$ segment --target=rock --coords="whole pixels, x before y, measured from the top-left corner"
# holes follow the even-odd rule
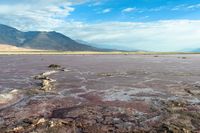
[[[48,71],[35,76],[34,79],[39,80],[49,79],[51,78],[47,77],[53,74],[59,72],[54,70],[52,71]]]
[[[119,124],[124,122],[119,118],[113,118],[113,124]]]
[[[48,76],[58,72],[59,71],[51,70],[53,71],[48,71],[41,74],[43,76]]]
[[[177,57],[180,59],[187,59],[187,57]]]
[[[200,94],[200,86],[198,85],[193,85],[193,87],[184,89],[186,92],[193,96],[199,96]]]
[[[41,118],[41,120],[40,118],[36,124],[37,125],[45,123],[47,121],[43,118]]]
[[[20,124],[24,127],[25,126],[29,126],[33,124],[32,120],[31,120],[27,118],[21,121],[23,122]]]
[[[96,121],[96,123],[101,123],[105,120],[101,117],[97,116]]]
[[[16,127],[12,130],[15,132],[20,132],[25,129],[21,126],[17,126],[19,127]]]
[[[10,91],[10,94],[17,94],[19,91],[16,89],[12,89],[14,90]]]
[[[107,125],[108,124],[112,124],[113,122],[113,118],[110,116],[107,117],[106,116],[103,122],[103,124]]]
[[[184,89],[186,92],[192,95],[194,95],[194,93],[190,92],[192,91],[188,89]]]
[[[63,68],[59,70],[66,72],[71,71],[65,68]]]
[[[53,86],[52,82],[53,82],[57,81],[48,77],[49,76],[52,74],[56,73],[59,71],[51,70],[53,71],[48,71],[40,74],[34,77],[34,79],[39,80],[41,80],[41,84],[40,89],[45,91],[49,91],[52,90]]]
[[[170,107],[185,107],[186,105],[187,104],[181,101],[176,101],[172,100],[170,101],[166,104]]]
[[[50,81],[48,80],[43,80],[42,85],[43,87],[48,86],[50,85]]]
[[[50,64],[52,65],[47,66],[52,69],[66,72],[71,71],[67,69],[60,66],[61,65],[54,64]]]
[[[47,67],[54,69],[62,68],[61,67],[61,66],[56,64],[51,64]]]
[[[163,123],[160,127],[155,130],[159,133],[191,133],[191,130],[188,129],[184,127],[179,127],[173,124],[167,124]]]
[[[49,80],[43,80],[42,82],[42,86],[41,90],[48,91],[52,90],[53,86]]]
[[[43,80],[48,78],[49,77],[39,74],[41,75],[37,75],[33,78],[36,80]]]
[[[109,77],[114,75],[111,73],[100,73],[96,75],[101,76],[106,76]]]

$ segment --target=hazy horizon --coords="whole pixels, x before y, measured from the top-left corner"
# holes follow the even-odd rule
[[[82,40],[99,47],[120,49],[127,50],[165,51],[186,51],[192,49],[196,49],[200,48],[199,44],[200,32],[200,24],[199,15],[200,3],[195,0],[188,1],[184,0],[181,1],[177,0],[157,0],[153,1],[147,0],[120,0],[117,2],[113,0],[103,0],[99,1],[93,0],[48,0],[50,1],[42,0],[37,1],[35,0],[21,0],[17,1],[11,0],[2,0],[0,3],[0,14],[1,18],[0,23],[11,26],[23,31],[34,31],[38,30],[43,31],[56,31],[64,34],[76,40]]]

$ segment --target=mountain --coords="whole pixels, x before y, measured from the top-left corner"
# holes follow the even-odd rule
[[[194,52],[199,53],[200,52],[200,48],[188,48],[186,49],[180,50],[180,52]]]
[[[0,43],[3,44],[7,44],[19,46],[22,42],[24,40],[22,40],[24,37],[24,33],[14,28],[8,27],[10,26],[2,25],[0,23]]]
[[[35,31],[23,32],[14,28],[4,25],[0,24],[0,44],[6,44],[18,47],[35,49],[48,50],[52,50],[71,51],[104,51],[104,49],[101,49],[97,48],[87,45],[77,42],[66,36],[60,33],[54,31],[52,32]]]
[[[196,48],[198,49],[194,49],[190,52],[200,52],[200,48]]]
[[[76,40],[76,42],[83,44],[85,44],[89,46],[92,46],[96,48],[101,49],[101,50],[106,52],[115,51],[127,52],[127,50],[123,50],[112,47],[109,47],[109,45],[96,44],[87,42],[82,40]]]

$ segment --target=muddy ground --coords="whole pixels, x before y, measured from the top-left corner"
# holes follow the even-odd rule
[[[105,55],[0,55],[0,133],[82,133],[144,133],[148,132],[153,133],[200,133],[200,55]]]

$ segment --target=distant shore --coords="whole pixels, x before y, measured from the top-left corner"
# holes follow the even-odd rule
[[[117,51],[109,52],[105,52],[89,51],[41,51],[37,50],[39,51],[0,51],[0,55],[21,55],[25,54],[32,55],[36,55],[40,54],[45,55],[63,55],[61,54],[66,55],[132,55],[130,54],[135,55],[133,54],[140,55],[162,55],[179,54],[200,54],[200,53],[196,52],[123,52]]]

